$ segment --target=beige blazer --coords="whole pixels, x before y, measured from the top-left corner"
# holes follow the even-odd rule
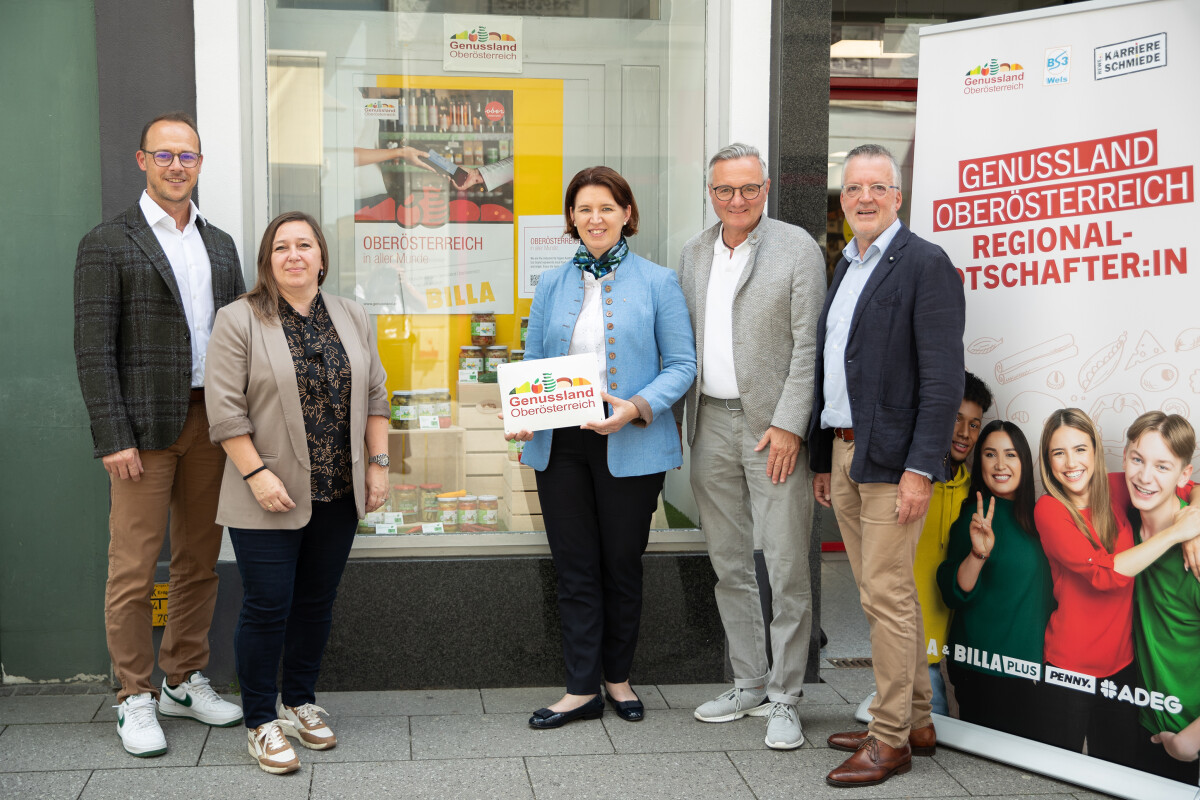
[[[296,507],[282,514],[262,510],[231,459],[226,461],[216,521],[225,526],[252,529],[299,529],[308,523],[311,513],[309,452],[293,362],[282,326],[262,323],[244,298],[218,310],[206,357],[205,397],[213,444],[248,433],[265,465],[283,482]],[[322,297],[351,365],[351,442],[354,494],[359,518],[365,515],[366,417],[389,414],[384,371],[377,352],[375,327],[363,307],[351,300],[325,293]]]

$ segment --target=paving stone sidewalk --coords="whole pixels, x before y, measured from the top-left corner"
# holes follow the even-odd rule
[[[828,733],[856,727],[852,712],[873,685],[869,669],[824,669],[824,683],[806,686],[801,715],[807,741],[798,751],[776,752],[764,747],[765,720],[750,718],[727,724],[704,724],[692,719],[693,708],[727,688],[715,685],[636,686],[649,711],[643,723],[626,723],[610,713],[598,721],[577,722],[555,731],[534,731],[526,725],[530,711],[560,697],[561,688],[323,693],[316,700],[329,711],[340,745],[326,753],[297,749],[304,766],[292,776],[270,776],[260,771],[247,754],[244,728],[215,729],[189,720],[162,720],[170,749],[165,756],[141,760],[123,753],[115,729],[115,696],[96,685],[0,687],[0,798],[16,800],[188,799],[348,800],[357,798],[580,800],[584,798],[643,798],[650,800],[828,798],[1035,798],[1057,800],[1105,797],[1069,785],[945,748],[935,758],[915,758],[913,771],[876,787],[851,791],[826,786],[823,776],[845,756],[824,746]]]

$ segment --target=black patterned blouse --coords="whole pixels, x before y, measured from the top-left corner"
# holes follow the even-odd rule
[[[311,498],[315,501],[329,501],[343,497],[352,491],[352,466],[350,440],[351,369],[346,352],[318,291],[307,317],[299,315],[286,301],[280,301],[280,318],[293,361],[305,426],[311,466],[310,481]]]

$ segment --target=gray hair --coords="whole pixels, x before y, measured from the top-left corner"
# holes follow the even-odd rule
[[[894,178],[894,184],[898,186],[902,185],[902,175],[898,161],[888,149],[879,144],[863,144],[851,150],[846,156],[843,163],[844,168],[853,159],[857,157],[878,158],[885,158],[891,162]]]
[[[768,178],[768,169],[766,161],[756,147],[742,143],[734,142],[720,149],[712,156],[708,164],[707,175],[707,183],[711,184],[713,169],[717,162],[748,157],[753,157],[757,159],[760,165],[764,183]]]

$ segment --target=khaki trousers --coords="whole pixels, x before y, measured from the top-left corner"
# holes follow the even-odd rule
[[[146,692],[158,695],[158,688],[149,682],[154,664],[151,597],[155,571],[170,511],[170,579],[167,622],[159,653],[159,664],[172,686],[186,679],[192,671],[206,669],[210,652],[208,637],[219,581],[214,569],[221,544],[222,528],[215,520],[225,457],[222,448],[209,442],[207,414],[203,402],[191,402],[180,439],[164,450],[139,450],[144,471],[139,481],[111,478],[110,546],[105,602],[106,640],[119,686],[118,702],[131,695]]]
[[[794,472],[783,483],[773,484],[766,472],[768,450],[754,451],[758,440],[746,424],[743,412],[705,403],[699,408],[691,455],[691,482],[712,567],[718,578],[714,593],[727,638],[735,688],[753,688],[765,686],[769,700],[794,705],[800,702],[812,628],[812,608],[809,561],[813,495],[806,446],[801,446]],[[761,598],[755,571],[754,554],[756,538],[763,551],[772,594],[771,663],[769,669]]]
[[[926,662],[924,630],[913,571],[916,549],[925,517],[900,525],[896,513],[897,484],[858,484],[849,477],[855,443],[833,440],[831,488],[832,503],[860,595],[861,604],[868,620],[877,693],[869,709],[873,718],[868,729],[878,739],[893,747],[905,746],[910,729],[930,725],[932,691]]]

